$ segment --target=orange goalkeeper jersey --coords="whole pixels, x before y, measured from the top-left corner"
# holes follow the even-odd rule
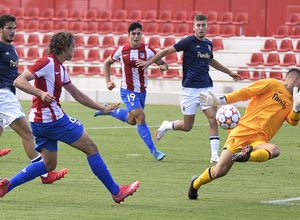
[[[257,134],[265,139],[263,141],[269,142],[280,129],[285,120],[290,124],[294,126],[298,124],[299,120],[294,119],[295,114],[292,109],[293,103],[293,97],[287,90],[283,83],[274,79],[264,79],[256,82],[249,86],[226,95],[227,102],[228,104],[241,101],[251,100],[246,110],[244,117],[240,121],[237,127],[230,132],[230,136],[244,136]],[[244,132],[247,131],[246,133],[242,134],[239,133],[239,127],[241,127]]]

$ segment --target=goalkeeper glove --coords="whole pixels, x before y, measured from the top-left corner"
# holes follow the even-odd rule
[[[297,87],[294,87],[293,92],[293,100],[294,98],[293,107],[293,111],[296,113],[300,112],[300,92],[299,92]]]
[[[198,100],[200,101],[200,105],[213,106],[215,107],[219,105],[223,105],[226,104],[226,100],[225,96],[218,98],[215,93],[211,91],[208,91],[209,94],[208,94],[201,92],[198,95]]]

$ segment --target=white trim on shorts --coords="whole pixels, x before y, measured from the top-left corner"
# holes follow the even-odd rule
[[[9,126],[12,122],[19,118],[21,118],[25,117],[25,114],[19,102],[13,92],[8,88],[0,88],[0,126],[4,129]]]
[[[185,115],[195,115],[197,110],[197,107],[200,107],[201,111],[202,112],[207,109],[213,107],[211,106],[204,106],[200,105],[200,101],[198,99],[198,95],[200,92],[207,93],[209,92],[207,91],[211,91],[215,92],[213,88],[214,87],[200,88],[194,88],[182,87],[181,106],[181,110],[184,116]]]

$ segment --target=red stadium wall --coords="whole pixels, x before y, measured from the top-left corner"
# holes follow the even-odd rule
[[[248,13],[249,21],[248,25],[244,26],[243,29],[243,33],[247,36],[265,36],[266,34],[266,23],[267,19],[268,19],[266,14],[267,6],[267,0],[253,0],[249,1],[239,0],[231,0],[230,11],[235,15],[239,12],[246,12]],[[281,1],[283,0],[278,0]]]
[[[224,12],[229,12],[230,10],[230,0],[203,0],[199,1],[195,0],[195,7],[194,5],[195,11],[200,11],[204,14],[206,14],[211,11],[216,11],[220,18],[221,13]]]
[[[292,13],[300,13],[300,1],[298,0],[267,0],[267,4],[266,15],[267,13],[266,28],[265,26],[267,36],[271,36],[275,34],[277,29],[279,25],[284,25],[287,20],[288,22],[289,16]]]
[[[34,7],[40,9],[40,13],[46,8],[54,8],[55,14],[60,9],[69,9],[69,11],[78,8],[85,10],[92,8],[103,10],[107,9],[112,10],[113,13],[120,9],[128,10],[128,15],[132,9],[141,9],[143,14],[148,10],[157,10],[157,17],[164,10],[171,10],[174,16],[177,11],[184,10],[189,14],[193,11],[201,11],[204,15],[211,11],[217,11],[219,19],[223,12],[232,12],[234,16],[239,12],[247,12],[249,16],[249,24],[243,28],[245,36],[271,36],[275,34],[278,27],[285,24],[288,19],[290,14],[296,12],[300,12],[300,4],[299,0],[216,0],[165,0],[140,1],[136,0],[63,0],[49,0],[45,1],[35,0],[20,0],[16,1],[6,0],[1,0],[0,4],[0,8],[5,7],[13,8],[20,7],[27,9]]]
[[[173,1],[167,0],[160,0],[158,6],[158,11],[160,12],[164,10],[171,10],[173,13],[173,15],[178,11],[182,10],[187,12],[190,13],[193,11],[194,5],[194,0],[171,0]],[[158,14],[159,16],[159,13]]]
[[[128,10],[129,14],[131,12],[129,11],[140,9],[138,10],[142,10],[143,15],[146,11],[151,10],[158,10],[159,6],[159,0],[147,1],[128,0],[125,1],[124,2],[124,9]]]

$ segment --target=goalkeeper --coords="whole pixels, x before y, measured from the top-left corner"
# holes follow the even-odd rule
[[[274,144],[268,143],[278,131],[286,120],[290,125],[295,126],[298,124],[300,116],[300,85],[300,70],[296,68],[289,70],[283,83],[274,79],[266,79],[260,80],[247,87],[241,89],[219,98],[211,92],[209,94],[199,93],[198,97],[201,102],[205,105],[217,106],[251,99],[244,116],[239,122],[238,126],[231,131],[225,144],[219,161],[216,166],[208,168],[199,176],[192,177],[191,183],[188,192],[189,199],[197,199],[198,196],[197,191],[201,186],[210,182],[215,179],[225,176],[229,171],[235,162],[244,162],[248,161],[259,162],[264,162],[270,159],[278,157],[280,153],[278,146]]]

